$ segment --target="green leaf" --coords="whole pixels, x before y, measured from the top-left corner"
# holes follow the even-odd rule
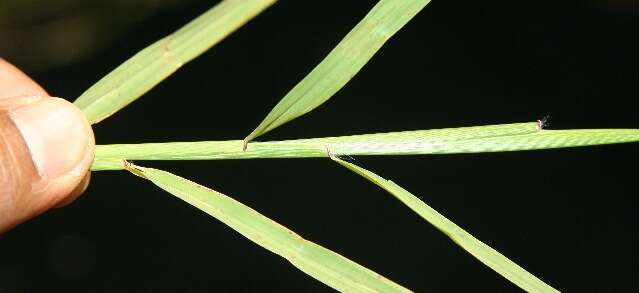
[[[545,130],[539,130],[536,122],[441,129],[396,132],[335,137],[266,142],[252,142],[244,152],[241,140],[221,141],[183,142],[140,144],[97,145],[93,170],[122,169],[122,160],[207,160],[230,159],[280,158],[295,158],[328,157],[328,152],[338,155],[408,155],[470,153],[516,151],[587,146],[616,143],[639,142],[639,130],[635,129]]]
[[[184,64],[196,57],[237,29],[275,2],[277,0],[225,0],[190,22],[172,34],[158,41],[139,52],[103,78],[80,96],[75,103],[85,114],[91,124],[97,123],[113,114],[138,98],[173,73]]]
[[[290,91],[282,99],[271,111],[266,117],[244,140],[244,145],[255,138],[285,123],[310,111],[326,101],[349,81],[373,56],[389,38],[398,31],[423,8],[428,4],[431,0],[381,0],[372,9],[345,37],[328,55],[322,62],[318,65],[300,82]]]
[[[449,237],[460,246],[483,263],[521,288],[529,292],[559,292],[504,256],[500,253],[482,242],[461,228],[429,206],[417,197],[391,181],[383,178],[370,171],[348,162],[344,161],[332,155],[332,159],[354,172],[364,177],[389,192],[415,212]]]
[[[164,171],[127,164],[127,169],[136,175],[148,179],[161,188],[199,209],[214,217],[257,244],[285,258],[302,271],[331,287],[337,290],[349,292],[409,292],[409,290],[348,259],[328,249],[304,239],[290,230],[237,201],[223,194],[188,180]]]

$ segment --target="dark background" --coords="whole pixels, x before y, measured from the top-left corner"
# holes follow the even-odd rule
[[[639,128],[636,104],[639,83],[637,31],[639,27],[639,5],[631,1],[470,1],[436,0],[393,37],[348,85],[318,109],[260,138],[266,140],[534,121],[549,113],[552,128]],[[402,185],[463,228],[559,290],[571,292],[616,292],[635,287],[639,268],[636,172],[639,143],[570,149],[489,154],[354,158],[356,163]],[[121,172],[95,172],[86,194],[69,207],[48,212],[0,237],[0,292],[171,292],[330,291],[326,287],[207,215],[134,176]],[[149,162],[142,164],[166,169],[229,195],[306,237],[339,253],[417,292],[518,292],[518,288],[479,262],[384,191],[327,159],[274,159],[270,160],[170,162]],[[94,127],[98,144],[240,139],[251,131],[277,101],[320,61],[366,13],[376,1],[281,1],[115,116]],[[25,1],[20,15],[10,12],[6,1],[3,12],[6,37],[0,38],[0,51],[40,82],[51,94],[73,100],[98,79],[140,49],[172,31],[213,5],[212,1],[111,1],[56,1],[70,6],[45,7],[45,1]],[[27,37],[47,23],[88,11],[93,11],[84,26],[62,26],[62,33]],[[93,18],[98,35],[72,40],[73,29],[89,29]],[[156,6],[141,16],[149,2]]]

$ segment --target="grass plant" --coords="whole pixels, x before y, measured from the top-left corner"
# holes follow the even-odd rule
[[[554,288],[471,235],[402,187],[342,158],[346,156],[377,155],[419,155],[519,151],[586,146],[639,141],[639,129],[546,130],[541,121],[444,129],[408,131],[280,141],[254,141],[257,137],[314,109],[332,97],[371,59],[384,43],[405,25],[431,1],[380,0],[371,10],[315,68],[283,97],[256,128],[242,139],[222,141],[180,142],[102,145],[97,146],[92,171],[124,170],[145,179],[217,219],[255,243],[285,258],[308,275],[338,290],[353,292],[398,292],[410,290],[328,249],[309,241],[247,206],[226,195],[165,171],[139,166],[137,161],[158,160],[208,160],[274,158],[322,158],[332,160],[383,188],[477,259],[516,285],[529,292],[557,292]],[[81,95],[75,102],[91,123],[98,123],[132,102],[191,60],[270,6],[276,0],[225,0],[175,32],[144,49],[111,72]]]

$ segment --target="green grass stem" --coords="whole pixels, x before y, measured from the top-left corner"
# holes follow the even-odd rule
[[[639,141],[639,129],[595,129],[573,130],[538,130],[536,122],[522,123],[399,132],[279,141],[267,142],[254,142],[248,145],[248,149],[242,150],[242,140],[132,144],[99,145],[96,149],[96,157],[92,170],[118,170],[123,168],[122,160],[207,160],[273,158],[301,158],[328,157],[329,152],[338,155],[415,155],[519,151],[574,147]]]

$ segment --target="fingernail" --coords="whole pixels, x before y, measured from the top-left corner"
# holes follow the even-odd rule
[[[90,127],[82,112],[72,104],[62,99],[56,98],[44,98],[11,110],[11,117],[19,130],[29,149],[33,161],[40,175],[44,178],[54,178],[71,172],[86,155],[92,138]]]

